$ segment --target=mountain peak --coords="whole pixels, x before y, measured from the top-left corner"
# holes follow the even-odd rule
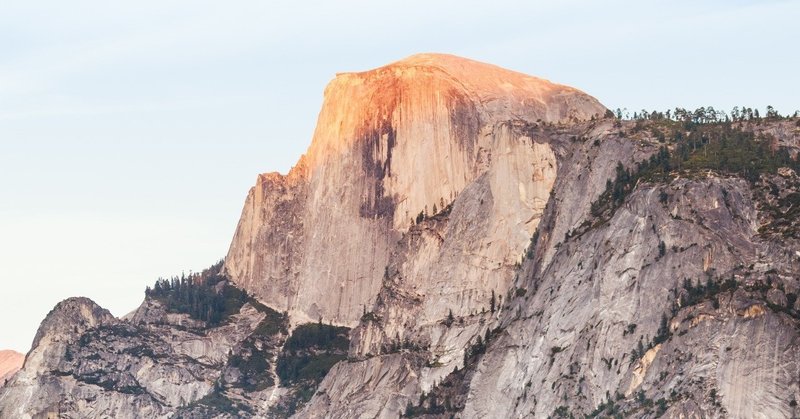
[[[480,121],[479,125],[489,128],[506,121],[521,120],[559,123],[586,120],[603,115],[607,110],[597,99],[577,89],[496,66],[452,55],[427,53],[414,55],[382,67],[360,72],[340,73],[325,89],[325,98],[308,156],[311,170],[317,168],[324,159],[337,156],[360,139],[372,136],[390,134],[415,142],[426,141],[432,136],[447,140],[463,141],[466,133],[460,130],[472,121]]]
[[[370,80],[386,78],[409,79],[422,88],[429,87],[425,81],[425,75],[433,73],[450,80],[465,93],[480,102],[486,104],[497,101],[506,102],[506,108],[526,107],[530,108],[533,104],[539,105],[537,118],[547,122],[563,122],[570,119],[585,120],[605,112],[605,108],[593,97],[577,89],[536,77],[490,64],[450,54],[436,53],[420,53],[372,70],[337,74],[337,79],[354,80],[359,84]],[[570,101],[563,103],[564,96],[575,96]],[[551,107],[558,108],[550,112]]]
[[[63,335],[77,335],[82,331],[106,322],[113,320],[114,318],[108,310],[102,308],[89,298],[83,297],[72,297],[60,302],[51,310],[43,321],[34,339],[32,347],[37,348],[44,339],[53,338]]]
[[[570,87],[556,84],[544,79],[494,65],[467,58],[449,54],[437,53],[422,53],[412,55],[389,65],[383,68],[402,67],[426,67],[439,69],[462,81],[491,83],[501,81],[513,81],[539,85],[542,89],[556,89],[560,88],[578,91]]]
[[[390,64],[371,70],[355,73],[341,73],[365,75],[384,70],[396,70],[412,68],[423,68],[440,70],[459,81],[469,83],[469,87],[498,88],[505,94],[517,87],[526,90],[531,90],[534,86],[542,91],[565,90],[576,92],[580,91],[570,87],[553,83],[547,80],[498,66],[454,55],[441,53],[421,53],[412,55]]]

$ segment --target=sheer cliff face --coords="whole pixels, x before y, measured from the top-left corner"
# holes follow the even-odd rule
[[[340,74],[329,85],[309,152],[287,176],[263,174],[249,194],[225,266],[232,279],[270,305],[290,312],[295,322],[321,318],[351,326],[374,305],[393,252],[399,252],[398,242],[420,213],[431,215],[450,205],[466,190],[483,197],[483,205],[461,209],[461,227],[403,257],[409,260],[401,269],[418,287],[421,295],[437,294],[437,301],[425,309],[422,320],[440,317],[442,307],[450,306],[468,312],[485,305],[490,291],[505,289],[511,278],[511,267],[518,262],[548,197],[558,167],[548,142],[533,139],[511,126],[513,121],[567,122],[601,116],[606,109],[593,98],[574,89],[499,68],[452,56],[427,54],[416,56],[369,72]]]

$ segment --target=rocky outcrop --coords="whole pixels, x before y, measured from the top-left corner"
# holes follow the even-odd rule
[[[772,142],[775,147],[785,147],[795,158],[800,152],[800,125],[797,118],[787,119],[769,120],[765,123],[743,123],[739,124],[742,129],[753,131],[758,135]]]
[[[116,319],[89,299],[75,298],[59,303],[43,321],[25,365],[0,391],[0,417],[31,418],[39,417],[194,418],[219,417],[287,417],[309,398],[330,368],[347,357],[349,328],[319,323],[300,325],[290,332],[288,317],[265,306],[230,284],[220,271],[220,263],[197,275],[158,281],[155,287],[147,289],[145,299],[138,309],[122,319]]]
[[[7,379],[14,375],[22,367],[25,356],[22,354],[15,351],[7,350],[0,350],[0,386],[4,385]]]
[[[189,405],[210,393],[232,350],[254,330],[265,315],[252,307],[246,306],[226,324],[216,328],[209,328],[185,315],[167,314],[157,301],[149,299],[135,313],[133,321],[116,319],[89,299],[73,298],[58,304],[42,323],[23,369],[10,380],[0,393],[0,417],[113,417],[126,418],[149,417],[170,417],[179,407]]]

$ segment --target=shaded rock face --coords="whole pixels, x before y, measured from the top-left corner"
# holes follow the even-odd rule
[[[772,141],[775,146],[785,147],[795,158],[800,152],[800,126],[797,121],[797,117],[792,119],[772,121],[768,123],[745,126],[744,129],[751,130],[762,136],[766,136]]]
[[[635,416],[655,415],[653,401],[662,400],[667,417],[794,417],[800,393],[795,372],[799,361],[797,314],[787,314],[779,289],[797,289],[798,259],[774,250],[775,244],[758,237],[760,218],[746,181],[711,176],[701,180],[677,180],[667,185],[639,188],[607,224],[560,244],[552,259],[519,284],[537,292],[511,304],[503,334],[477,366],[464,415],[478,418],[490,412],[503,412],[503,417],[548,416],[563,406],[566,413],[585,414],[611,399]],[[687,297],[706,282],[721,278],[737,279],[743,285],[704,295],[698,302]],[[644,353],[637,353],[637,341],[643,341],[645,350],[659,334],[660,319],[665,319],[671,338]],[[559,227],[556,204],[549,225],[554,242],[568,226]],[[783,243],[794,253],[797,249],[797,241]],[[661,256],[658,241],[664,241],[667,251]],[[506,388],[505,393],[491,392],[489,388]],[[693,280],[688,290],[681,284]],[[659,203],[662,192],[669,198]],[[539,250],[553,245],[543,242]]]

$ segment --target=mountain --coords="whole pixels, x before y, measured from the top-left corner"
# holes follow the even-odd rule
[[[506,289],[513,275],[513,268],[535,228],[556,174],[555,158],[549,144],[519,140],[512,125],[522,121],[563,122],[601,116],[607,111],[598,101],[580,91],[496,67],[448,55],[421,54],[369,72],[340,74],[328,85],[312,144],[307,153],[287,176],[269,174],[260,176],[255,187],[250,191],[225,266],[232,279],[270,306],[289,311],[294,321],[314,321],[320,317],[350,327],[357,325],[365,307],[372,307],[380,290],[383,276],[398,243],[420,213],[432,215],[450,206],[462,192],[467,191],[462,199],[478,202],[484,194],[485,208],[473,208],[458,217],[469,222],[473,216],[487,217],[487,224],[461,232],[445,241],[473,243],[473,250],[453,249],[437,259],[419,260],[417,276],[437,277],[454,288],[425,311],[426,319],[439,319],[449,306],[467,313],[477,308],[475,301],[487,301],[491,289]],[[441,270],[459,269],[460,282],[454,283],[442,274]],[[423,286],[436,288],[442,284],[427,280]],[[482,259],[473,265],[467,259]]]
[[[302,418],[403,417],[793,417],[799,415],[800,315],[800,176],[800,120],[773,114],[761,119],[745,109],[725,116],[711,108],[639,113],[632,119],[620,119],[592,97],[573,88],[450,55],[422,54],[368,72],[339,74],[328,86],[311,147],[288,174],[262,174],[249,192],[227,258],[202,273],[156,281],[135,313],[118,320],[85,297],[60,302],[42,323],[23,369],[0,392],[0,417],[297,417]]]
[[[0,387],[4,384],[6,379],[10,378],[14,374],[22,367],[25,357],[24,355],[14,351],[8,350],[0,350]]]

